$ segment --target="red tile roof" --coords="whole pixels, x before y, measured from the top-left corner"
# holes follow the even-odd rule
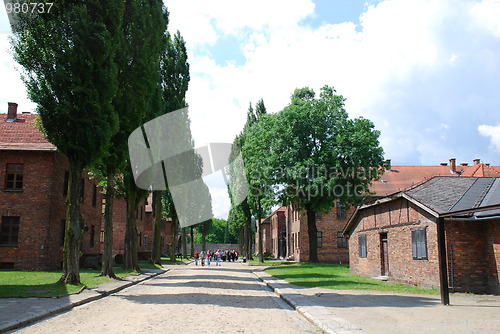
[[[395,193],[436,176],[475,177],[500,177],[500,166],[491,166],[482,163],[472,166],[456,166],[456,173],[452,173],[450,165],[430,166],[392,166],[391,170],[384,173],[378,181],[374,181],[370,189],[371,192],[375,192],[377,196],[383,196]]]
[[[7,114],[0,114],[0,150],[24,150],[47,151],[57,151],[57,148],[52,144],[46,140],[42,132],[35,127],[34,121],[36,115],[29,113],[23,113],[21,114],[17,114],[17,120],[13,122],[7,122]]]
[[[500,177],[500,166],[491,166],[481,163],[479,164],[474,166],[470,166],[464,167],[464,171],[461,176],[480,177]]]
[[[369,190],[376,193],[376,196],[383,196],[397,192],[435,176],[458,176],[458,174],[451,173],[450,166],[392,166],[390,171],[385,172],[378,181],[374,181]]]

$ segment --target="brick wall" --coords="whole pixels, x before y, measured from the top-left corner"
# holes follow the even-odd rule
[[[20,217],[19,224],[18,244],[14,246],[4,245],[0,246],[0,263],[14,263],[14,269],[21,270],[49,270],[58,269],[62,261],[62,223],[65,218],[65,196],[63,195],[64,175],[68,165],[65,157],[56,152],[38,151],[0,151],[0,217],[16,216]],[[94,230],[99,232],[101,221],[100,206],[92,207],[93,184],[96,182],[88,179],[85,174],[81,175],[85,179],[84,200],[81,206],[85,224],[89,229],[84,235],[83,244],[83,250],[88,252],[90,247],[90,226],[95,225]],[[23,163],[23,187],[21,192],[5,191],[6,168],[6,163]],[[94,249],[98,250],[98,241],[99,233],[94,234]]]
[[[318,248],[318,259],[320,262],[339,263],[349,263],[349,253],[348,248],[338,248],[337,232],[341,232],[346,224],[353,210],[346,212],[345,217],[338,218],[337,211],[342,209],[333,206],[328,213],[316,214],[316,223],[317,231],[322,233],[322,247]],[[303,211],[293,210],[291,216],[291,231],[292,253],[296,261],[309,261],[309,240],[307,222],[307,214]]]
[[[387,233],[388,247],[389,276],[393,280],[423,286],[439,287],[439,266],[437,242],[437,230],[436,219],[418,207],[402,198],[397,200],[365,209],[360,212],[358,217],[359,223],[349,238],[349,252],[351,272],[360,275],[372,277],[382,275],[382,266],[381,233]],[[458,291],[500,293],[498,273],[500,269],[500,220],[478,221],[461,221],[455,220],[445,221],[448,273],[449,285]],[[428,259],[419,260],[413,259],[411,230],[416,227],[426,228],[427,248]],[[366,235],[367,245],[367,257],[362,259],[359,255],[359,235]]]
[[[499,293],[499,285],[498,274],[500,267],[500,254],[499,250],[500,242],[500,220],[493,221],[480,221],[476,222],[458,221],[452,221],[446,223],[449,284],[457,291],[466,291],[482,293],[486,292]]]
[[[432,216],[403,199],[372,207],[360,212],[359,223],[349,239],[349,259],[351,272],[360,275],[373,277],[382,275],[382,266],[381,233],[387,233],[389,275],[393,280],[417,285],[439,287],[439,274],[437,246],[437,228]],[[428,259],[413,260],[411,229],[416,227],[426,228]],[[367,257],[362,259],[359,255],[359,235],[366,235],[367,251]]]

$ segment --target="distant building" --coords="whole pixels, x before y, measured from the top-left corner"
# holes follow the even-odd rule
[[[443,215],[446,250],[448,285],[457,291],[500,293],[499,277],[500,267],[500,177],[436,177],[397,193],[378,199],[374,202],[360,206],[351,218],[343,231],[349,238],[349,255],[351,272],[365,276],[386,276],[393,280],[423,286],[439,287],[439,271],[437,219]],[[486,211],[475,211],[487,207]]]
[[[500,177],[500,166],[493,166],[481,163],[479,159],[475,159],[470,167],[467,163],[456,164],[456,159],[452,158],[449,163],[442,163],[437,166],[391,166],[389,159],[387,163],[387,168],[378,181],[374,181],[370,187],[369,191],[375,194],[366,201],[372,201],[384,196],[397,192],[435,176],[462,177],[466,176],[485,177]],[[343,230],[356,208],[349,208],[341,202],[332,203],[332,208],[326,213],[316,213],[318,252],[318,258],[320,262],[341,263],[349,263],[349,253],[347,240],[343,234]],[[286,211],[285,234],[286,257],[292,257],[297,261],[309,261],[309,239],[307,227],[307,215],[304,211],[300,211],[293,205],[289,205]],[[276,233],[271,227],[270,235]],[[283,231],[278,229],[277,234]]]

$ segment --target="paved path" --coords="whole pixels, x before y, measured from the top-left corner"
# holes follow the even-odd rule
[[[318,333],[321,332],[267,289],[265,285],[256,280],[249,267],[238,263],[225,263],[220,267],[197,267],[192,264],[187,266],[172,266],[168,272],[99,300],[75,308],[70,311],[21,329],[18,333],[154,333],[158,332],[185,333]]]
[[[500,296],[484,295],[451,294],[450,299],[451,306],[443,306],[440,302],[440,296],[429,295],[400,294],[387,292],[355,290],[335,290],[320,288],[310,288],[294,286],[257,269],[254,273],[283,298],[327,333],[343,333],[352,332],[381,333],[385,334],[392,333],[500,333]]]

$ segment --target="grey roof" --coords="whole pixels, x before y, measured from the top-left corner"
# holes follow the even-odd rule
[[[444,213],[449,211],[458,202],[475,182],[478,178],[439,177],[438,177],[435,177],[405,192],[409,196],[438,213]]]
[[[500,203],[500,178],[495,178],[486,195],[480,205],[481,206],[487,206],[496,204]],[[475,213],[476,218],[480,218],[490,216],[500,216],[500,209],[496,210],[493,210]]]

